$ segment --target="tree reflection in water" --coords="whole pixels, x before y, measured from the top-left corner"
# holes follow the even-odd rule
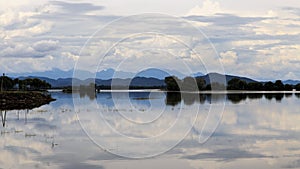
[[[166,94],[166,98],[165,103],[168,105],[175,106],[181,103],[182,100],[185,105],[191,105],[197,103],[203,104],[206,102],[210,104],[214,103],[215,102],[222,102],[226,99],[232,103],[234,104],[238,104],[242,101],[244,101],[248,99],[251,100],[256,100],[264,98],[271,101],[273,99],[274,99],[278,102],[282,102],[281,101],[284,97],[288,98],[292,97],[293,94],[287,93],[264,93],[266,94],[260,93],[242,93],[238,94],[234,93],[226,94],[203,94],[195,93],[175,92],[167,92]],[[300,94],[296,94],[295,93],[296,97],[300,98]]]
[[[281,102],[281,101],[284,97],[284,93],[267,93],[263,95],[265,96],[265,98],[269,100],[272,100],[274,97],[277,102]]]
[[[6,127],[7,123],[7,114],[10,113],[14,113],[12,112],[17,111],[17,120],[20,120],[20,111],[24,111],[24,124],[27,124],[27,116],[29,112],[29,109],[13,110],[1,110],[0,108],[0,113],[1,117],[2,127]]]

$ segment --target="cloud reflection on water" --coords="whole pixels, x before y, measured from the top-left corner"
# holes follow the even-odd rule
[[[81,129],[74,112],[71,95],[60,93],[53,93],[54,98],[60,98],[51,104],[32,110],[25,116],[26,111],[19,111],[19,117],[16,111],[7,111],[6,126],[1,131],[0,147],[1,151],[0,165],[4,168],[68,168],[72,167],[81,168],[122,168],[126,166],[152,168],[152,163],[157,163],[157,168],[163,168],[172,161],[174,168],[235,168],[255,166],[259,168],[299,168],[300,140],[300,116],[297,109],[300,102],[299,94],[246,94],[240,95],[234,94],[226,95],[226,106],[221,123],[214,135],[204,144],[198,144],[197,137],[200,130],[199,126],[195,126],[185,140],[173,149],[165,154],[152,159],[132,160],[121,158],[104,151],[94,145],[86,136]],[[203,95],[194,98],[192,94],[177,97],[174,93],[152,98],[169,106],[169,110],[176,109],[181,103],[187,106],[200,105],[207,108],[211,102],[223,102],[224,95]],[[97,102],[100,106],[109,107],[112,111],[114,105],[111,99],[111,93],[99,93],[97,97]],[[154,100],[136,99],[147,97],[149,92],[137,95],[132,95],[134,105],[147,108]],[[206,117],[205,113],[199,115],[200,120]],[[119,148],[117,144],[110,148],[114,149]],[[138,164],[140,160],[148,165]],[[90,106],[86,111],[94,111]]]

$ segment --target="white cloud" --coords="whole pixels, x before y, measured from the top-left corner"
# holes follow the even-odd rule
[[[79,56],[70,52],[62,52],[62,56],[69,58],[67,59],[73,59],[71,60],[77,61],[79,58]]]
[[[52,22],[45,21],[41,21],[41,22],[34,25],[32,27],[26,28],[17,29],[9,30],[4,31],[5,40],[16,38],[26,38],[42,34],[46,33],[50,31],[53,25]]]
[[[184,18],[190,20],[194,26],[201,29],[210,39],[216,48],[227,71],[233,74],[240,74],[257,78],[268,76],[273,79],[278,76],[288,78],[300,78],[296,72],[299,64],[299,49],[297,48],[300,31],[300,24],[295,2],[291,2],[294,8],[285,8],[277,2],[264,1],[265,7],[255,7],[254,2],[234,2],[230,0],[226,3],[216,0],[203,0],[197,7],[195,2],[185,5],[185,10],[196,6],[187,15],[198,15]],[[65,69],[72,66],[74,62],[79,59],[78,53],[90,35],[103,25],[119,17],[103,15],[114,11],[111,7],[117,8],[113,2],[91,2],[83,3],[84,7],[79,13],[70,12],[79,8],[79,2],[52,2],[48,1],[32,2],[25,0],[18,6],[16,2],[7,2],[6,8],[0,7],[0,36],[3,40],[0,44],[0,55],[4,61],[12,56],[17,61],[19,57],[34,58],[41,57],[50,59],[48,67],[57,67]],[[155,63],[146,60],[137,62],[153,55],[158,66],[176,65],[178,60],[168,56],[157,58],[154,51],[144,49],[151,47],[166,50],[170,55],[179,56],[195,70],[199,70],[199,62],[194,60],[199,57],[195,54],[172,44],[170,40],[162,39],[141,38],[134,41],[128,41],[128,46],[111,51],[109,59],[104,66],[109,69],[109,65],[115,65],[126,58],[129,66],[133,70],[148,63]],[[149,30],[163,30],[193,47],[199,42],[190,39],[201,36],[189,29],[183,30],[183,25],[167,22],[162,19],[155,22]],[[92,62],[96,67],[100,60],[91,60],[88,56],[97,54],[102,46],[112,45],[114,38],[118,38],[129,31],[148,24],[141,23],[128,25],[124,23],[122,28],[118,24],[113,34],[114,29],[110,30],[112,35],[106,39],[101,39],[98,44],[90,46],[91,50],[81,54],[86,58],[86,66]],[[202,52],[198,55],[213,55],[208,51],[204,48],[198,47]],[[207,63],[217,58],[205,58]],[[180,69],[184,66],[173,66],[172,69]],[[44,60],[39,59],[40,64],[45,66]],[[155,1],[149,4],[149,10],[151,5],[159,3]],[[173,5],[181,6],[181,2],[177,2]],[[157,46],[150,46],[152,40]],[[133,0],[132,4],[141,3]],[[136,64],[129,64],[129,61],[136,62]],[[171,7],[163,6],[162,10]],[[143,47],[144,51],[136,50]],[[15,67],[8,70],[16,71]],[[244,10],[248,5],[250,10]],[[136,22],[127,20],[130,24]],[[125,10],[119,13],[124,14]],[[267,8],[266,4],[271,4]]]
[[[35,13],[33,12],[18,12],[12,10],[12,9],[7,11],[6,11],[0,15],[0,25],[2,25],[4,27],[19,23],[25,23],[28,18],[29,17],[34,16]]]
[[[228,51],[220,53],[221,59],[222,64],[226,67],[227,66],[233,66],[238,63],[237,62],[238,57],[236,52],[232,51]]]
[[[34,19],[34,16],[37,16],[41,14],[41,13],[37,11],[31,12],[33,11],[14,11],[14,9],[10,9],[10,10],[5,11],[1,14],[0,15],[0,25],[4,26],[0,28],[0,34],[5,40],[12,39],[17,37],[21,38],[30,37],[37,35],[43,34],[51,30],[53,23],[49,21]]]
[[[0,56],[3,57],[7,57],[24,58],[41,57],[42,57],[41,53],[40,53],[36,51],[31,47],[26,45],[21,44],[17,44],[15,45],[9,46],[4,49],[0,52]]]
[[[259,39],[257,40],[242,40],[232,41],[232,45],[235,46],[253,47],[255,46],[268,45],[277,44],[281,42],[281,40],[273,40],[269,39],[261,40],[263,39]]]
[[[297,79],[298,78],[295,74],[294,72],[288,72],[284,77],[284,79]]]
[[[41,40],[43,41],[39,41],[31,45],[32,44],[27,44],[10,42],[5,44],[0,52],[0,56],[3,57],[26,58],[37,58],[44,57],[51,53],[52,52],[57,52],[55,51],[59,48],[58,43],[58,41],[48,40]]]
[[[222,11],[219,3],[215,1],[211,0],[204,0],[202,6],[200,6],[198,5],[191,9],[186,15],[189,16],[195,15],[204,16],[209,16],[214,15],[218,13],[221,13]]]

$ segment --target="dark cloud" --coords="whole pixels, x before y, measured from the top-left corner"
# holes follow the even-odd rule
[[[267,156],[260,154],[253,153],[246,151],[238,149],[222,149],[218,150],[213,151],[215,152],[209,153],[203,153],[192,155],[184,156],[183,158],[192,160],[203,159],[219,159],[225,161],[230,161],[235,159],[246,158],[272,158],[272,156]]]
[[[27,147],[11,146],[5,146],[3,149],[7,151],[9,151],[15,154],[23,154],[23,155],[28,153],[28,152],[32,153],[40,155],[39,154],[41,153],[32,148]]]
[[[49,131],[53,130],[57,128],[55,125],[48,124],[38,123],[40,124],[35,124],[35,126],[34,127],[39,130],[42,131]]]
[[[300,17],[300,8],[290,7],[286,7],[282,8],[282,9],[296,15],[299,15]]]
[[[211,16],[189,16],[184,18],[186,19],[196,21],[212,23],[217,26],[231,26],[231,27],[235,26],[239,26],[255,22],[256,22],[267,19],[264,17],[243,17],[230,14],[217,14],[219,15]],[[268,19],[270,19],[269,17]]]
[[[54,1],[50,3],[52,4],[63,8],[62,12],[65,13],[72,13],[76,15],[76,14],[89,12],[90,11],[102,10],[105,8],[102,6],[97,6],[90,3],[73,3],[58,1]]]
[[[54,41],[50,40],[46,41],[47,40],[41,40],[43,41],[36,42],[33,46],[34,49],[39,52],[47,52],[55,50],[59,48],[58,41]]]
[[[104,167],[99,165],[94,165],[82,163],[73,163],[75,164],[70,164],[62,167],[62,169],[104,169]]]
[[[300,160],[298,160],[291,162],[291,163],[284,166],[282,167],[285,168],[300,168]]]

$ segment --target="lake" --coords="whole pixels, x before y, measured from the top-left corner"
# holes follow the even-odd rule
[[[159,168],[188,169],[211,168],[233,169],[262,168],[266,169],[285,168],[300,168],[300,114],[299,110],[300,100],[300,94],[296,93],[234,93],[226,94],[218,93],[212,94],[174,93],[167,93],[158,91],[112,92],[102,92],[95,95],[91,94],[67,94],[57,91],[50,93],[57,100],[41,107],[31,110],[1,111],[2,119],[0,142],[0,168],[21,168],[30,169],[34,168],[65,169],[141,169]]]

